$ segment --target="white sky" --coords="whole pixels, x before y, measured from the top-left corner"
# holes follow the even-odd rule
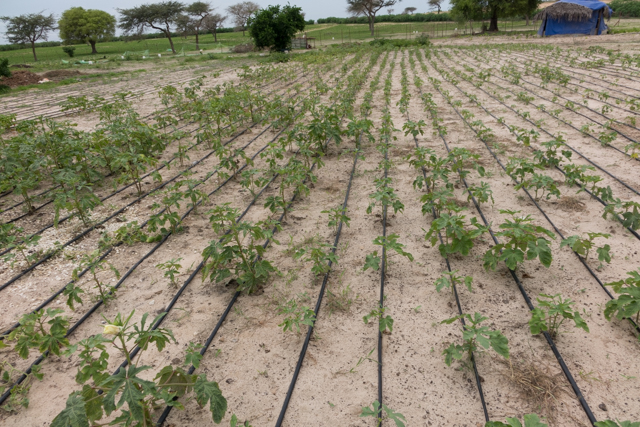
[[[54,13],[57,18],[66,10],[72,7],[81,6],[86,9],[98,9],[103,10],[118,17],[117,8],[128,8],[145,3],[153,3],[153,0],[144,1],[134,0],[111,0],[107,2],[103,1],[87,0],[82,2],[71,0],[0,0],[0,16],[12,16],[43,11],[47,13]],[[299,6],[306,14],[307,19],[318,19],[332,16],[341,17],[346,17],[346,0],[288,0],[293,5]],[[416,7],[418,12],[428,12],[427,0],[405,0],[396,4],[393,8],[395,13],[401,13],[405,7]],[[218,12],[223,13],[228,6],[237,3],[242,0],[212,0],[211,4],[217,8]],[[287,0],[252,0],[263,7],[273,4],[286,4]],[[5,27],[4,22],[0,21],[0,44],[8,43],[4,35]],[[59,40],[57,32],[51,32],[48,40]],[[386,10],[382,10],[379,14],[387,14]],[[189,3],[189,0],[183,0],[184,3]],[[224,23],[230,26],[230,21]],[[448,4],[443,9],[448,9]]]

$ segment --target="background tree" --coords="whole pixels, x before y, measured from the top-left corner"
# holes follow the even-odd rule
[[[418,9],[415,7],[406,7],[402,13],[403,14],[405,15],[409,14],[413,15],[413,13]]]
[[[354,16],[364,15],[367,16],[371,35],[373,38],[374,34],[375,17],[379,9],[391,7],[402,0],[347,0],[347,12]]]
[[[300,7],[287,5],[281,8],[280,6],[270,6],[265,9],[261,9],[248,19],[247,24],[250,36],[253,38],[255,46],[258,48],[266,47],[272,50],[280,51],[291,48],[292,38],[297,32],[305,30],[305,21]]]
[[[428,0],[428,4],[431,9],[437,9],[437,10],[438,15],[441,11],[442,4],[443,0]]]
[[[152,28],[165,34],[169,41],[172,52],[176,53],[171,36],[171,26],[174,25],[181,15],[185,8],[182,3],[175,1],[165,1],[160,3],[146,4],[128,9],[118,9],[119,13],[122,15],[119,26],[126,34],[136,33],[140,35],[143,34],[146,28]]]
[[[388,8],[387,11],[388,14],[391,15],[392,15],[395,9],[393,8]]]
[[[184,8],[186,13],[193,18],[192,23],[195,31],[196,45],[196,50],[199,50],[199,32],[203,25],[204,20],[213,12],[214,8],[209,3],[197,1]]]
[[[217,42],[217,30],[222,27],[223,22],[228,18],[220,14],[211,14],[205,18],[202,24],[202,28],[213,33],[214,37],[214,42]]]
[[[194,22],[190,16],[184,14],[180,14],[174,21],[175,31],[180,34],[183,38],[187,38],[187,36],[195,32]]]
[[[483,10],[481,5],[478,0],[451,0],[451,17],[456,21],[465,25],[470,24],[474,20],[481,20],[483,17]],[[473,35],[473,27],[471,26],[471,32]]]
[[[227,12],[233,17],[234,23],[238,28],[242,28],[243,34],[244,35],[248,20],[252,14],[260,10],[260,6],[253,2],[249,1],[246,1],[227,7]]]
[[[45,15],[41,12],[39,13],[27,14],[14,17],[0,17],[6,24],[6,30],[5,34],[8,41],[15,44],[30,43],[33,53],[34,61],[37,61],[35,47],[35,43],[40,40],[44,41],[48,41],[48,33],[56,29],[56,22],[53,14]]]
[[[498,18],[516,17],[530,14],[538,8],[539,0],[451,0],[452,7],[451,14],[458,16],[464,12],[455,10],[461,8],[474,11],[473,15],[477,15],[477,11],[480,10],[483,18],[488,18],[490,22],[488,31],[492,32],[499,31],[498,26]],[[478,19],[477,17],[470,19]]]
[[[92,55],[98,53],[96,49],[96,43],[114,36],[115,32],[116,18],[108,13],[100,10],[90,9],[86,10],[81,7],[74,7],[65,11],[58,22],[58,26],[60,31],[60,37],[66,44],[81,43],[87,42],[91,45],[92,51]]]

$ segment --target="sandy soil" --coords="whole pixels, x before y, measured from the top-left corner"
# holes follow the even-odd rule
[[[423,238],[434,218],[422,213],[421,193],[411,186],[418,173],[404,158],[418,145],[445,157],[448,148],[463,147],[478,155],[488,175],[468,174],[467,184],[489,183],[495,202],[480,206],[494,232],[507,216],[500,209],[519,210],[544,228],[553,229],[551,221],[564,236],[589,232],[608,232],[613,260],[601,266],[592,256],[588,263],[602,283],[619,280],[638,266],[638,240],[618,223],[602,218],[603,206],[587,194],[566,186],[560,170],[543,170],[556,181],[563,197],[539,201],[537,207],[501,168],[513,156],[532,158],[539,145],[560,132],[573,150],[572,162],[582,165],[592,161],[603,169],[595,171],[619,198],[640,202],[640,196],[623,185],[640,192],[640,165],[620,151],[631,140],[640,140],[640,130],[633,125],[616,127],[631,139],[620,136],[608,148],[579,130],[583,125],[639,115],[622,103],[591,96],[580,114],[563,107],[568,100],[583,106],[586,88],[597,93],[607,92],[625,100],[640,96],[640,76],[614,65],[587,70],[570,64],[571,57],[535,51],[501,49],[494,44],[523,43],[523,39],[491,38],[492,47],[479,46],[488,39],[452,39],[432,50],[430,58],[408,65],[413,52],[389,51],[384,68],[381,55],[358,93],[356,104],[361,104],[372,80],[379,76],[371,116],[377,141],[384,105],[382,93],[386,76],[391,75],[390,107],[396,139],[390,152],[392,185],[405,208],[387,218],[387,234],[396,233],[415,260],[391,256],[385,281],[385,313],[394,317],[393,333],[382,335],[382,402],[406,417],[406,426],[484,426],[483,408],[473,372],[456,362],[448,368],[441,353],[451,343],[461,343],[461,325],[439,323],[458,314],[454,298],[446,290],[438,294],[433,283],[447,268],[438,250]],[[310,263],[292,259],[292,248],[312,238],[330,244],[335,237],[322,210],[343,204],[354,160],[354,140],[345,138],[341,145],[331,144],[309,196],[296,200],[293,212],[264,256],[282,271],[257,295],[239,297],[198,369],[219,383],[230,407],[222,424],[228,424],[232,413],[258,427],[276,423],[303,344],[305,333],[283,332],[276,308],[292,298],[311,308],[319,297],[321,279],[312,275]],[[377,325],[361,319],[379,304],[380,273],[362,270],[365,255],[379,248],[372,241],[383,233],[380,208],[366,214],[382,154],[371,144],[363,144],[348,200],[349,227],[343,227],[334,264],[306,356],[284,419],[283,426],[371,426],[373,420],[359,417],[362,407],[370,405],[378,396]],[[494,243],[488,235],[476,241],[469,257],[450,256],[451,269],[473,277],[473,290],[458,289],[463,313],[481,313],[489,318],[486,325],[499,330],[509,339],[510,363],[488,351],[475,354],[488,415],[493,420],[535,412],[545,416],[550,426],[589,426],[588,420],[546,340],[529,332],[530,313],[522,294],[504,265],[489,273],[482,268],[482,256]],[[548,270],[535,261],[526,262],[518,273],[525,291],[536,306],[538,294],[560,294],[572,299],[590,328],[590,333],[566,325],[554,343],[596,419],[640,420],[640,343],[628,322],[605,321],[602,309],[610,298],[558,235],[552,243],[553,262]],[[114,301],[96,311],[71,337],[72,343],[101,331],[101,313],[108,317],[136,309],[136,320],[145,312],[161,313],[176,292],[154,265],[172,258],[183,258],[178,284],[184,283],[208,241],[214,238],[204,209],[187,217],[185,232],[172,237],[128,276]],[[164,324],[173,330],[178,342],[161,352],[147,352],[142,361],[157,370],[167,364],[181,365],[188,341],[204,342],[233,297],[233,288],[203,282],[199,275],[187,287]],[[74,381],[78,358],[50,358],[43,363],[44,380],[31,386],[30,407],[15,414],[0,413],[2,425],[47,426],[60,410],[70,392],[79,388]],[[60,256],[2,291],[0,327],[2,330],[68,280],[75,263]],[[538,408],[513,378],[511,365],[532,367],[552,378],[558,387],[548,409]],[[566,87],[550,83],[543,89],[539,75],[524,72],[530,59],[548,62],[571,77]],[[166,426],[213,425],[209,413],[190,401],[184,411],[172,411]],[[240,209],[250,204],[252,197],[233,180],[212,197],[212,204],[230,203]],[[151,248],[150,244],[119,247],[108,259],[123,272]],[[620,43],[626,53],[638,54],[639,35],[618,35],[584,40],[578,47]],[[250,157],[278,134],[258,127],[233,143],[237,148],[257,139],[244,150]],[[464,109],[472,113],[496,134],[488,145],[458,115]],[[448,133],[443,139],[435,131],[420,95],[430,93]],[[264,199],[276,193],[280,182],[276,180],[248,211],[246,219],[254,222],[268,217]],[[541,119],[540,137],[527,148],[518,143],[510,130],[515,126],[530,130]],[[456,183],[454,193],[466,216],[480,218],[480,212],[468,201],[464,185]],[[152,197],[125,212],[127,220],[147,220]],[[405,115],[396,106],[402,95],[402,62],[408,74],[410,101]],[[415,139],[399,130],[408,121],[425,120],[424,134]],[[523,79],[515,85],[499,71],[510,64],[523,70]],[[89,251],[97,245],[97,232],[73,247],[73,252]],[[28,364],[8,350],[0,350],[0,359],[24,368]],[[214,169],[218,162],[212,157],[194,169],[199,177]],[[476,83],[479,72],[491,70],[493,76],[479,86],[455,75],[460,72]],[[576,47],[560,39],[526,41],[556,45],[575,53]],[[89,130],[97,119],[91,114],[72,118]],[[72,220],[56,232],[68,237],[77,231]],[[23,224],[34,229],[51,219],[46,209],[39,220]],[[67,313],[75,321],[89,308],[87,304]],[[1,283],[15,273],[5,266],[0,272]],[[437,79],[452,103],[428,79]],[[150,113],[154,107],[140,103],[141,114]],[[525,103],[516,95],[522,92],[534,99]],[[120,207],[130,196],[125,195],[112,203]],[[207,154],[199,149],[193,152],[192,160]],[[283,92],[287,85],[280,83],[270,88]],[[416,75],[424,83],[420,89],[413,84]],[[114,352],[109,366],[121,363]],[[189,79],[189,69],[174,80]],[[214,178],[206,187],[210,192],[217,186]],[[334,101],[326,94],[321,102],[328,105]],[[557,117],[544,112],[562,108]],[[349,301],[342,311],[335,303]],[[263,167],[265,162],[257,157],[256,167]],[[65,307],[60,298],[52,306]],[[206,85],[219,82],[207,77]],[[225,77],[233,81],[232,69]]]

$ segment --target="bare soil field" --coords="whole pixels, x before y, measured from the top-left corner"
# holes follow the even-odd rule
[[[451,39],[434,45],[397,49],[365,45],[301,55],[287,63],[215,70],[205,67],[163,73],[158,69],[109,86],[80,84],[45,95],[25,93],[8,101],[7,115],[0,116],[0,425],[484,426],[510,417],[529,420],[527,426],[624,426],[623,421],[640,422],[640,41],[637,34],[567,39]],[[535,424],[524,414],[536,414],[544,424]],[[75,106],[63,112],[70,96]]]

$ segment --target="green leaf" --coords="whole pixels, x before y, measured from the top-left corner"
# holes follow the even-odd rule
[[[89,420],[85,407],[85,403],[79,392],[74,392],[68,397],[66,404],[66,408],[55,417],[51,424],[51,427],[90,427]]]
[[[539,334],[543,331],[548,330],[545,317],[545,312],[539,308],[535,308],[531,313],[532,316],[529,322],[530,330],[533,335]]]
[[[516,269],[518,264],[524,261],[524,252],[519,249],[512,249],[508,248],[503,251],[500,259],[504,261],[509,269],[514,270]]]
[[[198,376],[194,386],[194,390],[196,395],[196,399],[199,405],[204,408],[208,401],[213,420],[217,425],[221,422],[227,409],[227,401],[223,396],[217,382],[207,381],[205,373]]]
[[[534,259],[538,257],[540,261],[544,266],[548,268],[552,261],[552,255],[551,250],[546,239],[542,238],[538,238],[536,242],[530,241],[528,243],[527,259],[530,260]]]
[[[380,264],[381,260],[380,259],[377,255],[377,251],[376,251],[371,254],[366,255],[365,264],[363,269],[365,272],[368,268],[372,268],[374,271],[378,271],[380,268]]]
[[[390,333],[392,332],[394,320],[390,317],[392,316],[386,315],[388,316],[382,317],[380,318],[379,323],[379,328],[380,332],[384,332],[388,329]]]
[[[604,262],[611,263],[610,245],[607,244],[602,247],[596,249],[596,251],[598,255],[598,259],[600,262]]]
[[[445,362],[447,366],[450,366],[453,360],[453,359],[460,360],[462,359],[464,352],[463,347],[459,345],[451,344],[448,348],[444,350],[442,354],[445,356]]]

